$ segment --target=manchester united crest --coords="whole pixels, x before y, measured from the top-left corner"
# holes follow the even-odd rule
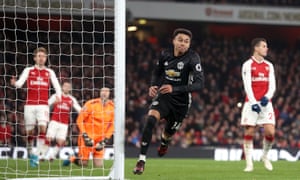
[[[184,63],[183,62],[179,62],[178,64],[177,62],[177,67],[180,71],[181,70],[184,68]]]

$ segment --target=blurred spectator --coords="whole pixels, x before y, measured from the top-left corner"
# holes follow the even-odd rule
[[[9,146],[11,145],[12,129],[11,127],[7,122],[6,116],[2,113],[0,115],[0,146]]]
[[[206,84],[200,95],[193,93],[193,101],[189,115],[184,121],[180,130],[174,137],[172,143],[175,146],[185,147],[201,145],[210,146],[227,146],[240,147],[243,139],[243,131],[239,124],[241,107],[237,103],[243,102],[245,97],[242,87],[242,81],[240,75],[241,64],[250,56],[250,50],[246,46],[248,41],[242,38],[226,39],[223,37],[216,37],[209,35],[202,35],[203,39],[194,43],[196,46],[194,48],[199,52],[205,72]],[[300,120],[300,101],[297,97],[300,93],[299,89],[300,85],[299,80],[293,75],[300,73],[299,63],[300,59],[300,51],[296,48],[291,48],[289,52],[285,49],[275,48],[279,46],[273,43],[270,51],[271,59],[276,65],[277,83],[277,91],[273,99],[277,123],[276,146],[283,148],[299,146],[300,142],[299,128]],[[127,71],[127,91],[126,103],[127,111],[127,135],[128,145],[132,145],[132,136],[137,137],[136,133],[142,130],[140,124],[144,123],[145,110],[150,103],[150,100],[147,95],[150,79],[150,75],[157,58],[158,49],[165,48],[150,44],[145,41],[141,42],[133,37],[128,37],[127,42]],[[255,147],[261,146],[260,142],[263,132],[263,128],[255,134]],[[158,132],[154,132],[152,143],[158,142],[159,138]],[[138,72],[146,64],[147,68],[141,73]],[[157,124],[156,131],[160,131],[161,127]],[[134,48],[138,44],[139,49]],[[135,130],[139,127],[139,131]]]
[[[72,94],[78,99],[80,104],[98,95],[97,90],[101,85],[113,85],[113,66],[114,62],[113,53],[112,39],[105,38],[105,44],[101,34],[94,32],[96,42],[90,43],[90,37],[83,41],[82,37],[91,36],[88,31],[81,34],[81,30],[74,26],[72,32],[64,31],[60,32],[56,31],[45,35],[45,32],[24,31],[22,36],[15,37],[15,28],[2,30],[6,38],[0,46],[0,57],[6,57],[0,60],[0,71],[5,73],[0,75],[0,110],[6,112],[5,121],[5,126],[3,122],[1,127],[9,127],[12,134],[12,145],[24,146],[22,138],[26,138],[24,131],[23,111],[25,95],[25,89],[15,90],[8,83],[12,75],[19,74],[24,67],[34,62],[29,61],[31,54],[28,54],[28,50],[33,49],[37,46],[36,41],[37,36],[40,44],[47,44],[49,52],[49,64],[62,79],[71,79],[73,86]],[[216,37],[212,35],[199,33],[195,35],[194,48],[200,55],[205,75],[205,88],[199,93],[192,93],[193,101],[188,116],[184,121],[180,131],[175,134],[171,145],[185,148],[193,146],[214,146],[241,147],[243,136],[243,131],[239,124],[241,107],[237,104],[243,102],[245,97],[240,76],[241,64],[250,56],[249,41],[241,36],[229,39],[225,37]],[[300,79],[298,75],[300,71],[300,44],[288,47],[272,41],[269,53],[271,60],[275,65],[277,89],[273,100],[277,123],[276,128],[276,137],[275,147],[285,148],[294,147],[300,148]],[[147,95],[151,76],[151,72],[161,49],[166,48],[163,43],[167,41],[159,39],[155,40],[139,41],[135,36],[127,36],[126,50],[126,146],[137,146],[140,138],[146,112],[151,100]],[[162,124],[158,123],[153,134],[152,143],[159,142]],[[70,135],[69,145],[76,145],[77,127],[72,125]],[[255,136],[255,146],[261,146],[262,129]],[[27,37],[26,42],[21,41],[15,42],[22,37]],[[76,120],[76,113],[71,117]],[[213,3],[218,1],[205,1]],[[280,3],[284,1],[275,1]]]
[[[289,6],[291,7],[300,6],[300,2],[295,0],[254,0],[162,0],[163,1],[169,2],[173,2],[192,3],[205,3],[214,4],[218,4],[233,5],[231,4],[238,5],[244,5],[263,6]],[[151,0],[152,1],[161,1],[161,0]],[[139,0],[135,0],[133,1],[137,1]],[[142,0],[144,1],[146,0]]]

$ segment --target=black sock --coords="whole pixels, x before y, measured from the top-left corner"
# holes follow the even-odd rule
[[[161,146],[168,146],[169,142],[170,144],[171,138],[175,133],[177,131],[172,131],[172,133],[167,133],[167,136],[166,134],[166,130],[162,133],[161,138]]]
[[[169,143],[171,139],[172,138],[166,139],[161,136],[161,146],[168,146]]]
[[[150,142],[151,142],[153,129],[157,120],[155,117],[150,115],[149,117],[148,115],[146,126],[144,128],[142,136],[141,149],[140,153],[144,155],[146,155]]]

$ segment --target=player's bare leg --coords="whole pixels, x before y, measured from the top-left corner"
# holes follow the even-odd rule
[[[104,162],[103,164],[103,158],[94,158],[93,161],[94,166],[99,168],[103,167]]]
[[[133,171],[134,174],[138,174],[138,175],[142,174],[145,168],[146,156],[147,151],[150,143],[151,143],[153,129],[157,121],[160,120],[160,113],[156,110],[151,110],[153,109],[149,110],[147,120],[146,125],[144,128],[143,132],[141,145],[141,149],[138,162],[137,162],[136,166]]]
[[[39,125],[38,128],[37,146],[37,150],[35,154],[36,155],[39,157],[41,158],[39,159],[44,159],[47,151],[48,151],[48,147],[49,146],[45,145],[46,141],[46,136],[47,122],[46,125]]]
[[[29,157],[30,166],[33,167],[37,167],[39,163],[38,156],[37,157],[33,151],[33,148],[32,148],[34,144],[35,134],[34,136],[35,132],[35,129],[33,125],[32,128],[31,127],[27,127],[27,128],[31,128],[26,130],[28,131],[26,132],[27,136],[27,146]]]
[[[264,133],[265,131],[264,137],[265,135],[263,142],[263,154],[261,158],[262,162],[263,160],[264,165],[267,170],[272,171],[273,169],[273,167],[270,161],[267,156],[269,151],[272,147],[274,140],[275,128],[273,124],[264,124]]]
[[[58,153],[63,146],[64,146],[65,140],[59,139],[57,139],[54,143],[54,139],[50,138],[47,138],[44,145],[46,147],[45,151],[47,155],[48,152],[49,158],[48,156],[48,160],[52,161],[55,160],[58,154]],[[49,149],[51,145],[52,149],[52,151],[50,154]]]
[[[243,146],[245,155],[246,165],[246,169],[245,167],[244,172],[249,172],[253,171],[253,163],[252,159],[253,147],[253,138],[255,127],[253,126],[246,126],[245,128],[244,139]]]
[[[34,135],[35,133],[33,128],[32,130],[30,130],[26,131],[27,139],[26,138],[27,144],[27,150],[29,155],[32,154],[32,148],[34,143],[34,139],[35,139]]]
[[[64,145],[65,144],[65,140],[63,139],[58,139],[57,138],[56,143],[53,147],[53,151],[49,158],[50,161],[56,159],[57,156],[60,150]]]

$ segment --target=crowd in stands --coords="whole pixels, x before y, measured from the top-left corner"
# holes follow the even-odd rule
[[[211,35],[206,35],[201,37],[195,37],[192,48],[200,54],[202,66],[205,73],[205,87],[199,92],[193,92],[193,101],[189,115],[184,121],[180,129],[173,138],[172,145],[185,148],[193,146],[215,146],[240,147],[243,139],[243,130],[239,123],[240,121],[241,108],[238,103],[243,102],[245,97],[241,77],[241,64],[250,57],[250,39],[217,37]],[[52,33],[50,38],[62,42],[54,42],[46,46],[49,51],[50,67],[54,69],[60,81],[68,79],[74,84],[72,94],[77,98],[81,105],[87,100],[98,96],[98,90],[103,86],[113,86],[113,49],[111,45],[103,45],[95,43],[91,47],[88,42],[84,46],[81,42],[81,37],[71,36],[67,33]],[[277,88],[273,101],[276,114],[276,138],[275,147],[284,148],[300,148],[300,80],[298,76],[300,72],[300,45],[284,46],[279,42],[270,42],[271,49],[268,57],[275,65]],[[8,83],[12,75],[19,74],[29,64],[33,64],[31,53],[36,45],[33,40],[26,43],[18,38],[17,43],[13,33],[6,33],[6,41],[1,41],[0,65],[0,112],[0,129],[5,129],[0,131],[0,145],[12,145],[25,146],[24,141],[25,136],[24,127],[23,109],[26,96],[25,88],[16,90]],[[148,95],[148,90],[153,67],[161,50],[165,48],[166,40],[154,42],[142,41],[133,36],[128,36],[126,50],[126,146],[139,146],[142,129],[145,123],[145,116],[151,101]],[[158,123],[152,138],[152,143],[158,143],[165,123]],[[260,127],[255,136],[255,145],[260,148],[263,131]],[[72,145],[76,145],[76,126],[72,126],[70,133]],[[47,36],[40,36],[39,40],[43,46],[48,41]],[[2,33],[0,39],[4,39]]]
[[[162,1],[168,2],[173,2],[192,3],[205,3],[212,4],[231,5],[244,5],[249,6],[247,5],[260,6],[280,6],[293,7],[297,6],[298,7],[300,6],[300,2],[295,0],[164,0]],[[162,0],[150,0],[153,1],[160,1]],[[136,1],[138,0],[133,0]]]

